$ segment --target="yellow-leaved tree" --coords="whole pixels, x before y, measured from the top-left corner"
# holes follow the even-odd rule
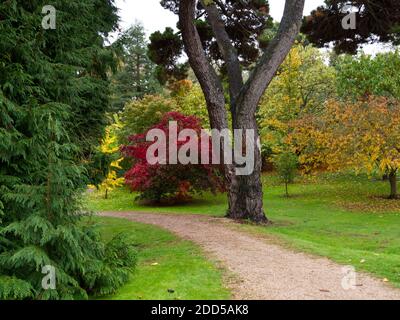
[[[335,69],[326,65],[324,56],[316,48],[297,43],[292,49],[268,88],[261,101],[258,116],[261,137],[263,148],[273,154],[277,154],[287,149],[285,139],[288,135],[290,131],[289,123],[292,121],[308,115],[321,114],[325,101],[335,97],[336,93],[336,84],[335,86],[336,74]]]
[[[292,123],[293,132],[289,135],[287,142],[291,144],[295,152],[300,155],[299,162],[307,172],[318,168],[322,168],[330,170],[337,170],[343,168],[352,168],[357,172],[378,173],[389,176],[390,188],[390,199],[398,198],[397,187],[397,175],[400,168],[400,101],[393,99],[371,96],[353,103],[345,103],[332,100],[326,104],[326,109],[322,115],[305,117]]]
[[[105,193],[104,194],[105,199],[108,199],[109,193],[110,191],[123,185],[124,185],[124,177],[118,177],[117,171],[121,169],[120,163],[124,160],[120,155],[119,150],[117,131],[121,129],[122,125],[117,116],[115,114],[114,119],[114,123],[106,128],[104,137],[100,146],[100,152],[106,155],[112,159],[107,171],[105,178],[101,184],[97,186],[98,190]]]

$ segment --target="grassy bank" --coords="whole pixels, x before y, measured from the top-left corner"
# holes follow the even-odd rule
[[[222,274],[215,264],[207,260],[199,248],[191,243],[180,239],[170,233],[159,228],[121,219],[107,218],[90,218],[90,221],[96,223],[103,238],[107,240],[122,232],[137,246],[138,254],[138,265],[129,282],[116,294],[102,299],[123,300],[146,300],[153,299],[157,300],[194,299],[228,299],[230,295],[229,291],[222,284]]]

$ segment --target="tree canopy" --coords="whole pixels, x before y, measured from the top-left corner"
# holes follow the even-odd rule
[[[285,139],[291,130],[290,123],[294,120],[301,118],[308,114],[321,114],[324,109],[324,102],[336,96],[336,72],[334,68],[325,64],[324,57],[316,48],[298,43],[291,50],[288,56],[279,69],[274,79],[261,100],[258,115],[262,146],[266,152],[279,153],[285,149]]]
[[[268,35],[268,30],[274,27],[272,18],[269,14],[269,5],[267,0],[255,0],[245,1],[228,0],[214,2],[220,18],[228,35],[236,49],[242,66],[246,69],[256,62],[260,55],[260,50],[266,47],[271,39]],[[175,33],[171,28],[167,28],[163,33],[157,32],[151,36],[150,55],[153,61],[159,65],[160,74],[168,75],[172,75],[179,80],[186,75],[187,65],[177,62],[183,51],[183,43],[180,32]],[[222,54],[205,9],[204,5],[199,0],[196,10],[194,22],[204,50],[209,58],[220,67],[222,72],[226,72]],[[160,5],[176,14],[179,14],[179,0],[162,0]],[[178,22],[178,28],[181,29],[181,27]]]
[[[323,47],[333,42],[335,49],[338,53],[355,53],[360,46],[367,43],[386,42],[392,42],[397,45],[400,40],[400,4],[398,0],[354,0],[350,1],[344,0],[326,0],[324,6],[320,6],[304,19],[302,30],[303,33],[307,34],[309,40],[319,47]],[[356,19],[356,28],[343,28],[342,21],[348,14],[354,12]]]
[[[369,55],[362,55],[354,57],[348,55],[340,56],[334,63],[338,76],[337,80],[339,95],[343,98],[351,98],[356,99],[370,95],[383,96],[400,100],[400,54],[398,50],[394,52],[380,53],[373,57]]]

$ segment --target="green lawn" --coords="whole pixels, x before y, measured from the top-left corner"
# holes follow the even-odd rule
[[[151,206],[141,205],[134,201],[136,195],[131,193],[124,187],[112,191],[109,195],[109,199],[104,199],[104,195],[98,192],[94,192],[86,195],[85,200],[86,207],[95,212],[108,211],[131,211],[150,212],[169,213],[186,214],[190,213],[194,214],[215,215],[223,215],[225,204],[225,196],[221,195],[215,196],[207,194],[199,198],[194,199],[192,202],[182,205],[168,206]]]
[[[138,265],[129,282],[114,295],[109,297],[105,297],[101,299],[124,300],[136,300],[145,299],[165,300],[182,299],[186,300],[201,299],[211,300],[216,299],[229,299],[231,293],[223,286],[222,274],[215,264],[207,260],[199,248],[190,242],[182,240],[168,232],[156,227],[133,222],[121,219],[93,217],[89,219],[95,222],[99,229],[103,238],[108,240],[118,233],[125,233],[138,248]],[[173,290],[173,293],[167,292]]]
[[[364,176],[354,176],[349,174],[333,175],[325,174],[313,179],[306,179],[302,178],[295,184],[289,187],[292,197],[285,199],[283,186],[279,185],[274,176],[265,176],[265,209],[269,218],[274,222],[274,226],[264,227],[245,225],[239,226],[250,232],[257,232],[281,241],[290,246],[309,252],[328,257],[340,263],[351,265],[374,274],[381,278],[386,278],[395,285],[400,287],[400,201],[392,200],[387,200],[383,198],[389,191],[388,183]],[[207,195],[189,205],[169,207],[155,207],[141,206],[133,202],[134,196],[124,189],[113,191],[110,200],[103,200],[99,194],[92,194],[87,196],[87,202],[90,208],[97,211],[104,211],[108,210],[121,211],[138,210],[164,213],[171,212],[179,214],[190,213],[223,216],[226,210],[226,199],[223,195],[215,197]]]

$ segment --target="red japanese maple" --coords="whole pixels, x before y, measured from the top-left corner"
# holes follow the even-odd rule
[[[133,159],[133,167],[125,173],[126,184],[134,191],[140,193],[140,199],[158,202],[162,200],[185,200],[190,199],[192,194],[208,191],[213,193],[224,192],[226,188],[221,166],[208,164],[158,164],[150,165],[146,157],[148,148],[154,143],[146,141],[146,136],[149,130],[154,129],[159,129],[163,131],[168,138],[169,134],[169,123],[174,120],[177,124],[178,134],[185,129],[191,129],[195,131],[199,139],[196,142],[199,151],[199,159],[202,153],[207,152],[212,160],[212,147],[211,138],[208,134],[205,138],[202,129],[200,120],[196,117],[183,115],[177,112],[170,112],[165,114],[160,122],[142,134],[136,135],[129,137],[130,144],[122,147],[121,151],[127,157]],[[200,140],[204,138],[209,139],[209,148],[206,150],[200,148]],[[177,141],[177,150],[179,151],[181,147],[189,142],[189,138],[185,141]],[[166,154],[169,154],[169,145],[167,142],[166,147]]]

